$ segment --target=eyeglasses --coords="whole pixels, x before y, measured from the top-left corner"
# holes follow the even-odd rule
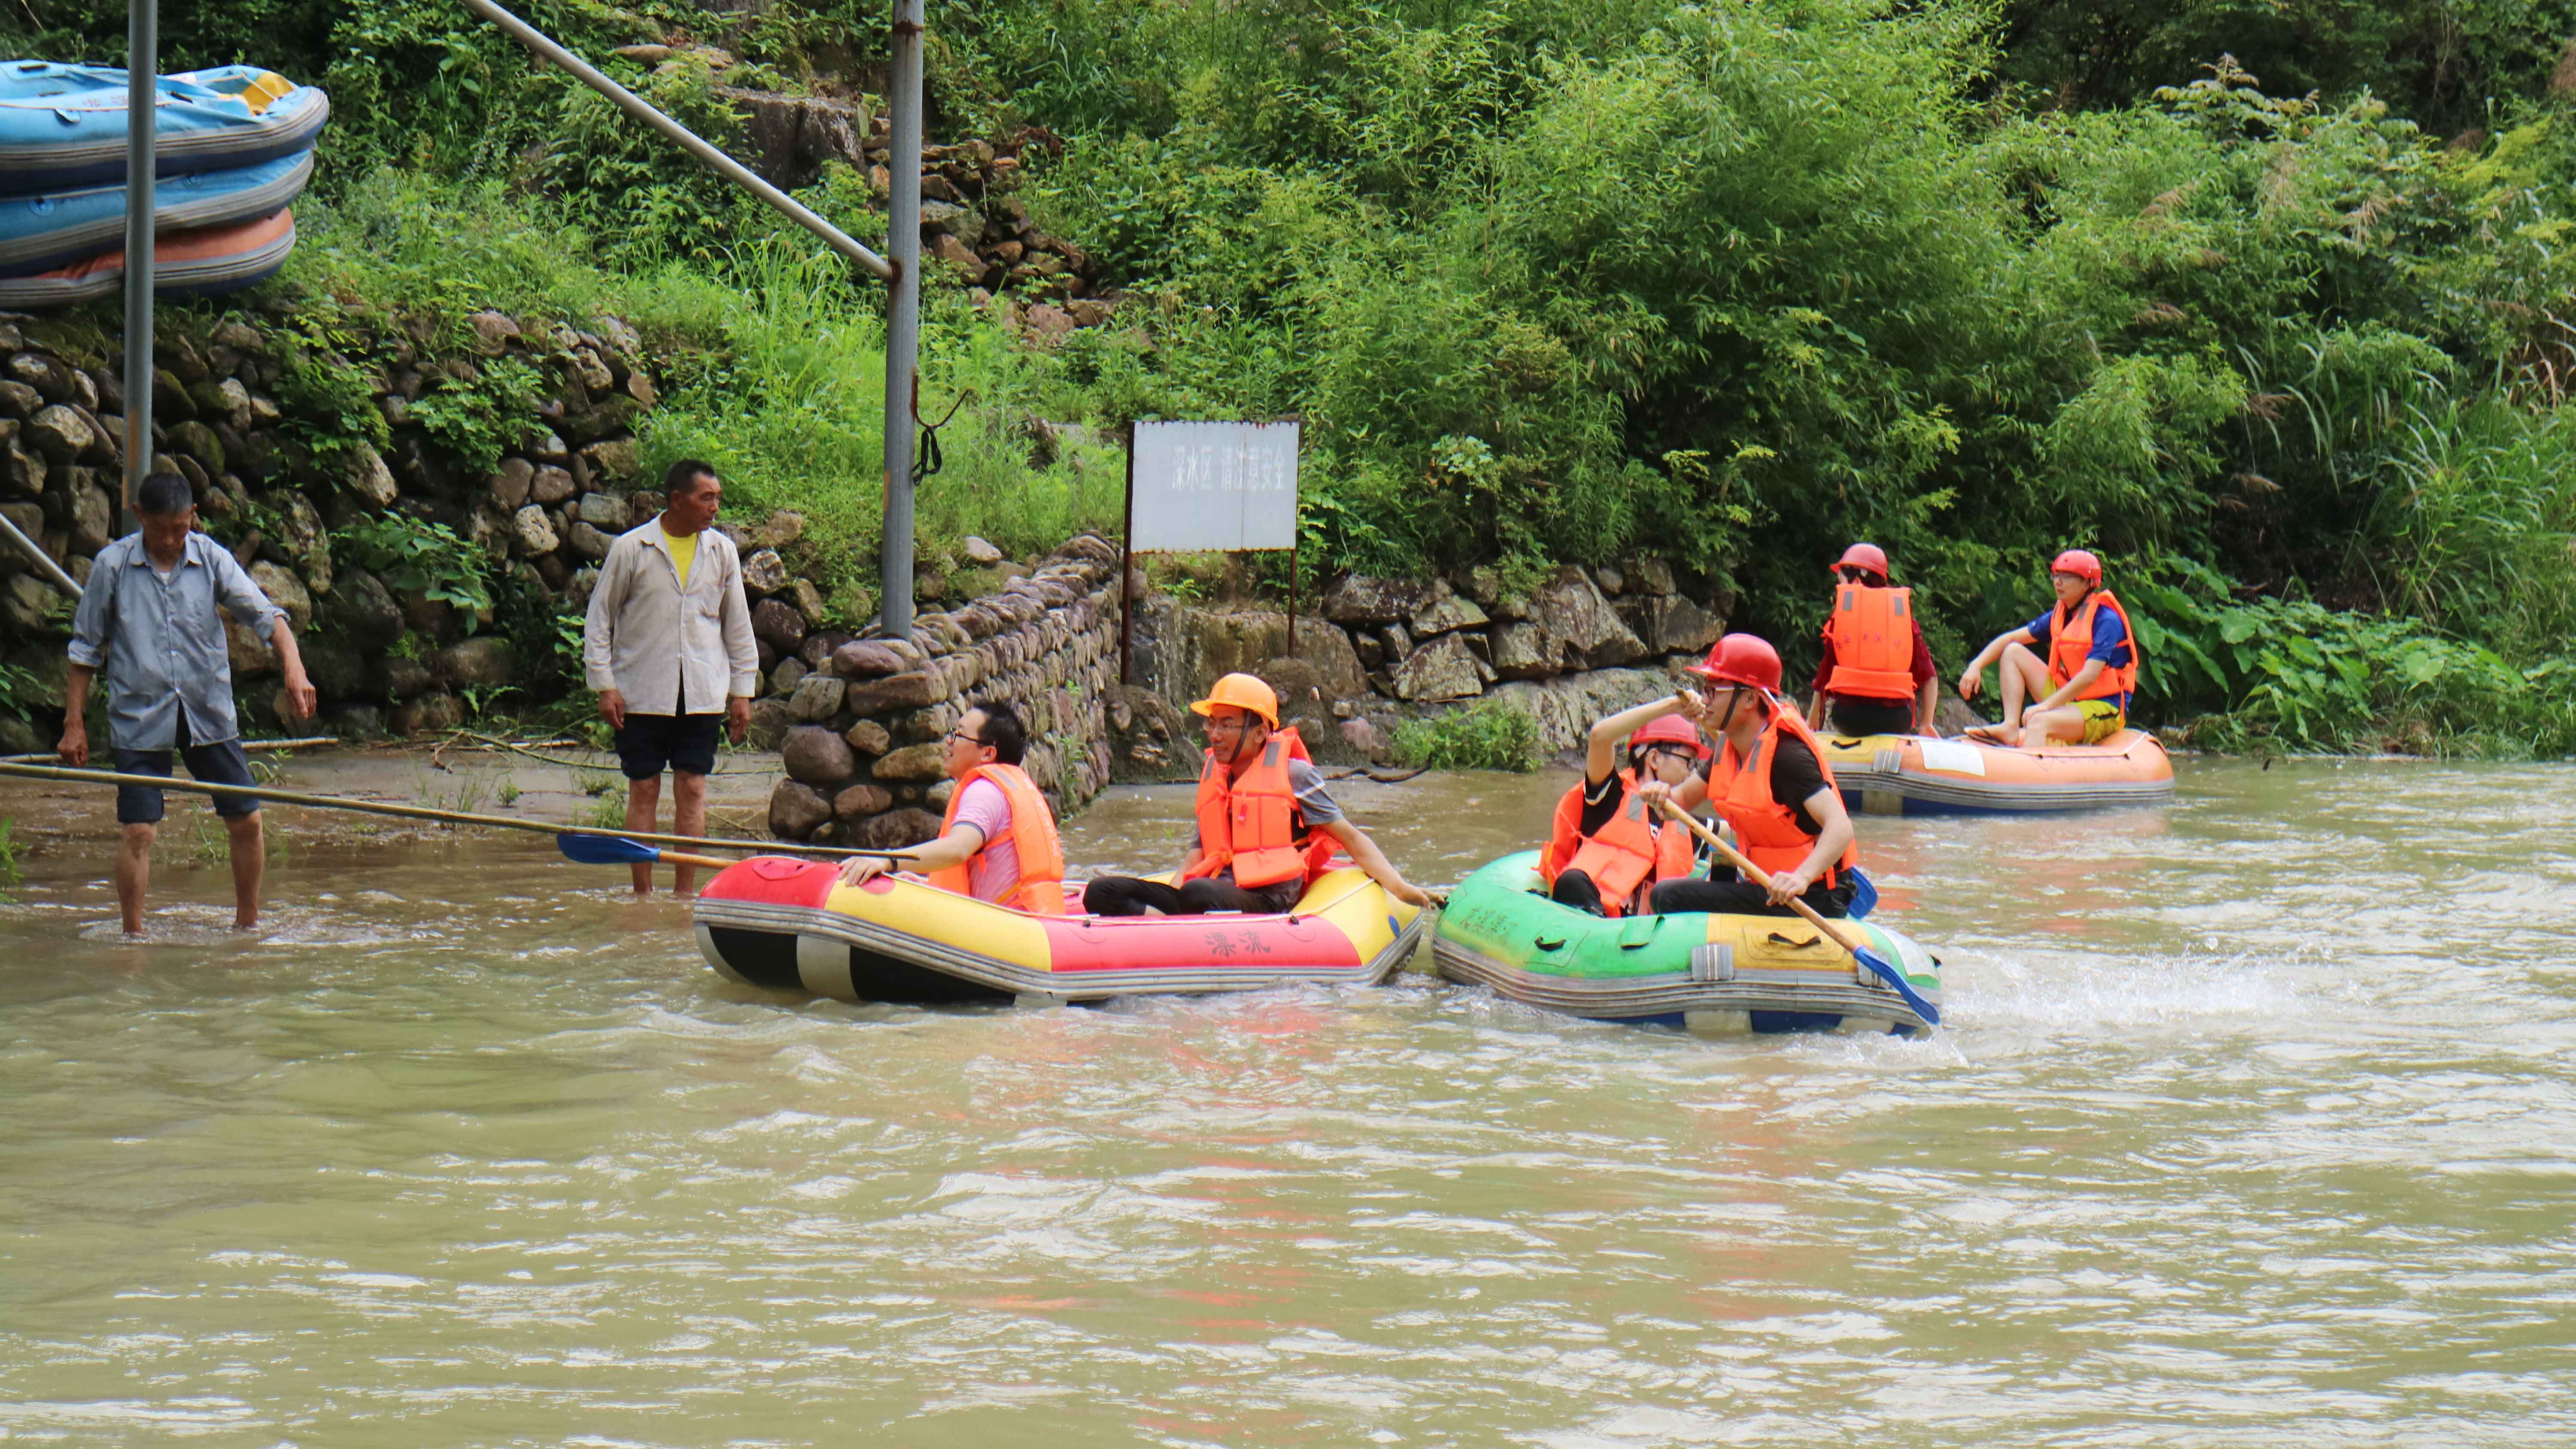
[[[962,729],[953,730],[945,737],[948,742],[962,741],[979,746],[988,743]]]
[[[1657,743],[1647,747],[1646,752],[1648,756],[1668,755],[1689,759],[1696,759],[1697,755],[1691,748],[1674,743]]]

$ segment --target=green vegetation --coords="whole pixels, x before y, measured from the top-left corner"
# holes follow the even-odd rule
[[[2071,542],[2101,550],[2140,614],[2154,691],[2143,708],[2224,745],[2559,753],[2576,750],[2574,435],[2561,417],[2576,364],[2576,109],[2548,89],[2576,3],[2044,0],[1591,0],[1009,0],[932,9],[934,132],[945,140],[1039,124],[1066,142],[1022,187],[1042,226],[1079,243],[1132,295],[1114,322],[1040,348],[949,291],[929,302],[924,417],[964,400],[921,506],[927,556],[971,530],[1016,553],[1116,519],[1119,459],[1095,444],[1032,458],[1030,419],[1109,430],[1136,416],[1303,416],[1305,569],[1402,571],[1667,556],[1696,588],[1738,598],[1733,622],[1810,652],[1824,563],[1856,536],[1888,546],[1945,660],[2038,610],[2045,559]],[[876,290],[455,8],[412,0],[233,0],[164,22],[173,64],[258,59],[331,86],[337,119],[293,279],[315,345],[386,312],[432,319],[459,349],[468,311],[634,319],[667,381],[646,464],[698,453],[726,471],[737,515],[794,505],[844,623],[871,609],[882,373]],[[879,12],[841,0],[783,0],[721,41],[742,58],[727,85],[862,74],[881,44]],[[708,24],[697,7],[552,0],[531,13],[587,54]],[[519,380],[498,369],[422,399],[442,442],[466,459],[489,447]],[[655,68],[612,58],[610,70],[717,136],[738,136],[738,111],[701,59]],[[35,53],[115,55],[122,15],[37,0]],[[289,389],[349,435],[308,440],[315,460],[382,427],[346,379],[297,367]],[[834,168],[803,195],[854,231],[882,234],[865,179]]]
[[[1423,768],[1447,770],[1478,769],[1526,773],[1536,768],[1540,757],[1538,725],[1526,712],[1499,700],[1489,699],[1438,717],[1405,722],[1396,728],[1392,742],[1396,755],[1407,764]]]

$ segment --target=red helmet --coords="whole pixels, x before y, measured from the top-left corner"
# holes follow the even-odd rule
[[[1631,748],[1641,748],[1660,742],[1676,743],[1689,747],[1697,758],[1705,760],[1712,754],[1696,726],[1680,715],[1666,715],[1650,722],[1631,735]]]
[[[1863,569],[1884,580],[1891,576],[1885,553],[1876,545],[1864,542],[1851,544],[1833,568],[1837,571],[1846,567]]]
[[[1713,646],[1701,665],[1688,667],[1687,672],[1712,681],[1750,686],[1775,695],[1781,682],[1782,666],[1776,650],[1765,640],[1749,634],[1736,633],[1724,636]]]
[[[2096,587],[2102,583],[2102,568],[2099,559],[2089,551],[2078,549],[2069,549],[2058,555],[2052,563],[2050,572],[2072,574],[2083,578]]]

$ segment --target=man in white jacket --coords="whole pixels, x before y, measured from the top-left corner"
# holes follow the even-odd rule
[[[706,776],[713,771],[720,722],[738,745],[745,737],[760,667],[737,551],[730,538],[712,529],[723,488],[711,464],[683,459],[665,472],[666,508],[656,519],[617,537],[601,567],[586,616],[584,652],[585,683],[599,694],[599,713],[611,727],[629,787],[625,829],[654,832],[663,771],[674,776],[674,833],[704,836]],[[694,868],[677,864],[674,890],[685,897],[694,887]],[[651,893],[651,866],[632,867],[636,895]]]

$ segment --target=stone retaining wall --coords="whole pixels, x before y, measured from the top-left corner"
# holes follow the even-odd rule
[[[1117,545],[1093,535],[1077,537],[995,592],[950,610],[916,615],[912,641],[885,638],[873,627],[855,636],[828,634],[797,641],[795,657],[781,660],[768,681],[772,694],[754,705],[754,740],[780,749],[786,773],[770,797],[769,825],[781,839],[833,842],[889,850],[934,837],[953,786],[943,775],[943,740],[972,702],[988,699],[1014,706],[1030,734],[1024,767],[1064,818],[1080,810],[1109,782],[1111,758],[1103,705],[1116,676],[1118,621],[1112,587],[1119,555]],[[754,619],[772,644],[781,620],[764,601]]]

